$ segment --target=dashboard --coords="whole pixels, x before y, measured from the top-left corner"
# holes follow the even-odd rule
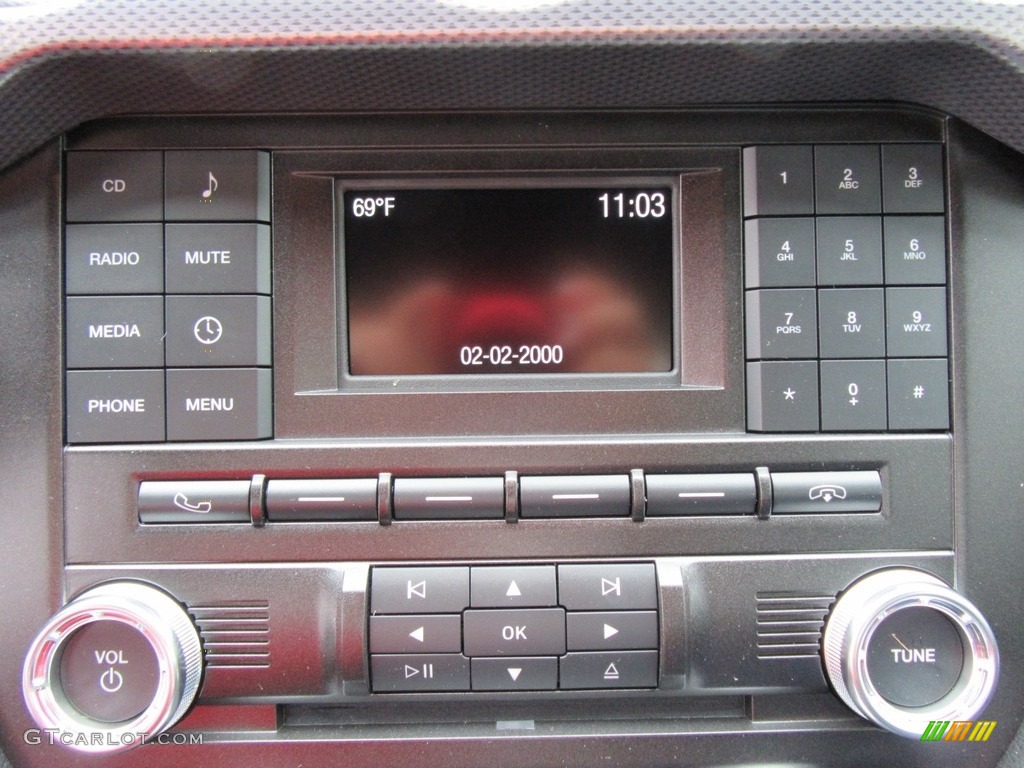
[[[581,765],[1021,765],[1024,489],[1020,226],[1024,225],[1024,15],[1017,5],[956,3],[921,6],[455,2],[206,5],[80,1],[0,4],[0,466],[4,489],[0,747],[13,766],[56,765]]]

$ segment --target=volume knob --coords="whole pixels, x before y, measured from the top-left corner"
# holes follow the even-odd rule
[[[930,574],[907,567],[875,572],[859,580],[841,594],[828,619],[823,638],[825,668],[838,696],[857,713],[882,727],[903,736],[919,740],[931,721],[972,721],[990,701],[998,678],[999,656],[995,638],[986,620],[971,602]]]
[[[202,673],[202,654],[199,636],[188,614],[180,604],[157,588],[136,582],[114,582],[95,587],[72,601],[54,616],[35,639],[27,655],[23,672],[23,694],[29,711],[39,727],[55,734],[52,739],[79,751],[95,753],[119,751],[132,747],[172,726],[190,706],[196,694]]]

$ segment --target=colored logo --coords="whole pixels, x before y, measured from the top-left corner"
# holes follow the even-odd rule
[[[976,742],[984,742],[988,740],[995,728],[997,721],[931,721],[921,736],[921,741],[930,742],[940,741],[959,742],[967,741]]]

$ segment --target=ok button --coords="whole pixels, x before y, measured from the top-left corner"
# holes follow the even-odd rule
[[[464,651],[467,656],[503,656],[560,655],[566,652],[565,611],[561,608],[494,610],[469,610],[464,613]]]

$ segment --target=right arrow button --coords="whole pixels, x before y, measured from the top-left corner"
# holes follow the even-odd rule
[[[567,617],[567,650],[574,651],[631,650],[658,649],[658,620],[656,611],[614,611],[612,612],[568,612]]]

